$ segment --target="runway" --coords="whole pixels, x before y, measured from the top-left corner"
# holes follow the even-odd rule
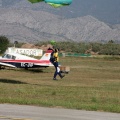
[[[69,109],[57,108],[50,108],[34,106],[22,105],[3,104],[0,104],[0,120],[120,120],[120,114],[118,113],[99,112],[90,111],[78,110]]]

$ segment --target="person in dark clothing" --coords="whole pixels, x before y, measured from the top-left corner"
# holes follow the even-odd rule
[[[65,76],[61,74],[60,69],[58,63],[59,62],[58,49],[55,49],[53,55],[53,62],[51,59],[51,63],[54,65],[55,69],[54,76],[53,75],[53,80],[58,80],[56,79],[57,75],[59,75],[61,79]]]

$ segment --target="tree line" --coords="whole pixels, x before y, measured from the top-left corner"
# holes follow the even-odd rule
[[[120,44],[117,44],[113,42],[115,41],[111,40],[107,43],[91,42],[74,42],[72,41],[68,42],[70,41],[64,42],[66,41],[62,42],[58,42],[55,44],[55,48],[56,47],[62,50],[62,51],[74,53],[80,53],[84,54],[85,53],[89,53],[93,52],[98,54],[101,55],[120,55]],[[44,44],[45,45],[49,44],[49,42],[40,42],[36,44],[36,45],[40,46]]]
[[[101,55],[120,55],[120,44],[115,43],[113,40],[111,40],[107,43],[91,42],[78,42],[68,41],[56,42],[56,44],[54,46],[62,50],[62,51],[74,53],[89,53],[93,52]],[[20,46],[24,44],[25,43],[20,43],[16,41],[14,43],[10,43],[10,41],[7,37],[3,36],[0,36],[0,52],[1,54],[5,52],[5,50],[9,47],[14,46],[15,43],[16,45],[16,47],[22,47]],[[43,41],[39,42],[34,45],[39,46],[50,44],[50,42],[48,41]]]

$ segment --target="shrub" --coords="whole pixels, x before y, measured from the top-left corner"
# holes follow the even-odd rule
[[[4,53],[8,46],[9,46],[9,42],[8,38],[4,36],[0,36],[0,53]]]

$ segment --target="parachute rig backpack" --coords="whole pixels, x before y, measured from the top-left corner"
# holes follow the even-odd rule
[[[50,62],[53,63],[54,63],[55,59],[54,55],[54,51],[53,51],[50,56]]]

